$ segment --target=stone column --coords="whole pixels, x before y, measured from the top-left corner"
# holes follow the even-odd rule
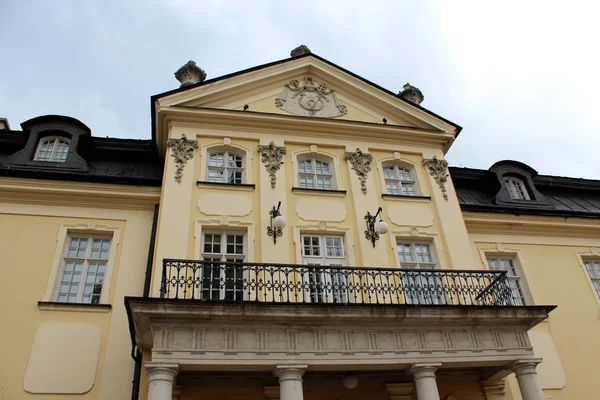
[[[308,365],[291,365],[289,366],[277,366],[274,373],[279,378],[280,390],[280,400],[303,400],[303,394],[302,377]]]
[[[409,371],[414,377],[418,400],[440,400],[435,373],[442,363],[416,363],[411,366]]]
[[[172,400],[173,392],[173,386],[177,375],[179,371],[177,363],[169,363],[147,362],[145,366],[147,373],[149,382],[148,391],[148,400]]]
[[[485,395],[487,400],[501,400],[505,398],[505,383],[504,379],[499,381],[485,381],[479,382]]]
[[[523,400],[544,400],[544,396],[540,385],[536,370],[537,364],[541,363],[542,359],[532,359],[530,360],[519,360],[513,368],[513,370],[517,378]]]

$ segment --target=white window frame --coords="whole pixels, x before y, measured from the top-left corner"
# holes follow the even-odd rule
[[[586,275],[598,302],[600,302],[600,257],[586,256],[581,257],[582,262]],[[595,270],[595,276],[592,275],[589,264],[592,263],[592,269]]]
[[[514,176],[508,175],[503,177],[503,181],[506,186],[510,196],[514,200],[531,200],[530,194],[529,194],[527,186],[523,180]]]
[[[524,271],[518,258],[516,255],[508,253],[489,253],[485,253],[485,263],[489,271],[506,271],[507,273],[508,284],[511,290],[511,294],[513,299],[514,305],[532,305],[533,303],[532,298]],[[510,263],[510,267],[502,266],[497,263],[502,261],[507,261]],[[491,258],[495,263],[490,263]]]
[[[420,192],[416,176],[415,169],[411,166],[404,163],[390,162],[385,162],[381,163],[385,194],[409,196],[420,196]],[[398,186],[398,193],[388,190],[388,182],[395,182]],[[390,178],[386,177],[386,168],[393,168],[394,177]],[[403,170],[409,173],[411,179],[405,179],[399,170]],[[405,192],[404,188],[409,186],[407,185],[412,185],[413,189],[412,193]]]
[[[335,268],[327,268],[327,266],[342,266],[346,264],[346,252],[344,240],[344,236],[340,235],[333,235],[311,234],[306,233],[300,236],[300,244],[303,264],[311,266],[303,280],[307,288],[304,293],[305,301],[315,303],[346,303],[349,301],[348,290],[343,288],[347,285],[346,277],[343,273]],[[341,256],[327,256],[327,240],[329,239],[333,241],[340,240],[340,246],[333,246],[341,250]],[[305,254],[305,239],[311,239],[311,254],[314,247],[314,239],[318,240],[319,255],[309,254]],[[332,285],[332,292],[327,292],[319,289],[324,286]],[[317,266],[323,266],[321,269]]]
[[[53,136],[46,136],[39,139],[36,151],[34,158],[34,161],[64,163],[68,157],[68,153],[71,143],[71,139],[67,137],[55,135]],[[42,148],[45,144],[53,139],[54,141],[52,148],[49,159],[40,159],[40,155]],[[62,142],[66,143],[66,152],[64,152],[64,158],[57,159],[57,150],[60,146],[61,141]],[[63,155],[63,152],[59,153]]]
[[[56,246],[53,260],[45,292],[42,297],[42,302],[55,302],[57,286],[63,264],[63,257],[65,250],[65,246],[68,246],[68,241],[69,235],[87,235],[110,236],[111,242],[105,276],[99,304],[104,305],[110,304],[110,295],[112,278],[117,260],[117,250],[120,245],[121,228],[117,226],[112,226],[101,224],[94,220],[90,220],[86,223],[68,224],[61,224],[59,230],[56,240]],[[85,304],[83,303],[59,303],[62,304],[67,304],[71,307],[76,304]],[[95,308],[85,307],[87,311],[95,311]]]
[[[56,284],[54,295],[54,300],[59,303],[82,304],[101,304],[102,293],[105,289],[105,282],[112,243],[112,237],[109,235],[85,234],[72,233],[68,235],[62,258],[62,264]],[[84,301],[85,291],[88,284],[88,278],[94,275],[98,278],[99,272],[90,270],[97,268],[96,264],[104,263],[104,270],[102,274],[102,283],[100,291],[97,296],[98,301],[94,302],[94,290],[90,294],[90,302]],[[87,240],[87,244],[83,257],[68,255],[74,240],[81,240],[83,239]],[[106,251],[106,257],[102,257],[92,258],[93,244],[95,240],[100,240],[101,244],[108,240],[109,247]],[[76,301],[62,301],[61,298],[63,294],[62,287],[66,285],[70,286],[74,283],[77,283]],[[76,268],[71,272],[67,270],[67,264],[79,262],[82,266],[81,271],[77,271]],[[68,273],[73,277],[68,282],[63,279]],[[79,282],[73,282],[73,279],[77,274],[79,272]],[[69,298],[71,295],[69,290],[65,295]]]
[[[230,262],[246,262],[248,255],[248,241],[246,232],[237,230],[229,230],[203,229],[202,234],[200,252],[201,260],[212,259],[217,261]],[[227,292],[233,292],[233,299],[228,299],[232,301],[241,301],[247,299],[247,292],[242,288],[240,293],[234,288],[228,288],[227,285],[228,278],[225,270],[220,266],[218,267],[219,277],[217,278],[213,277],[214,271],[209,271],[203,266],[200,271],[199,279],[201,283],[198,288],[198,299],[206,299],[205,291],[208,291],[209,298],[206,300],[226,300]],[[227,236],[242,236],[243,254],[235,253],[227,253]],[[221,235],[220,242],[221,253],[205,252],[206,235]],[[210,273],[211,277],[209,278],[208,289],[205,285],[204,273]],[[219,280],[219,288],[212,288],[215,279]],[[243,274],[242,279],[248,279],[248,273],[241,268]],[[213,298],[215,291],[218,295],[218,298]],[[237,280],[237,275],[233,277]]]
[[[326,157],[300,155],[297,159],[297,175],[298,187],[304,189],[331,190],[337,190],[334,161],[332,158]],[[317,162],[328,164],[329,174],[317,173]],[[301,162],[310,161],[312,173],[301,172],[300,169]],[[331,188],[319,187],[319,178],[329,178],[331,183]],[[301,177],[311,177],[312,181],[312,187],[303,186]]]
[[[240,151],[232,150],[228,148],[213,148],[211,149],[207,149],[206,156],[206,172],[205,181],[213,183],[225,183],[235,185],[246,183],[246,154]],[[223,158],[223,166],[214,166],[210,165],[211,161],[211,154],[222,154]],[[241,167],[232,167],[228,165],[229,155],[241,158]],[[241,178],[241,182],[229,182],[228,176],[230,171],[240,172]],[[218,181],[211,180],[210,173],[211,170],[217,170],[222,171],[222,179]]]

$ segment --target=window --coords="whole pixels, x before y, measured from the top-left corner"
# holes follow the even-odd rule
[[[53,136],[51,137],[47,137],[40,139],[34,160],[39,161],[61,162],[65,162],[70,144],[70,140],[67,138],[59,136]]]
[[[210,182],[236,184],[240,184],[244,183],[244,157],[229,151],[208,152],[207,181]]]
[[[490,270],[497,271],[507,271],[508,284],[512,294],[513,304],[516,305],[523,305],[527,304],[526,297],[523,284],[516,261],[513,257],[493,256],[495,257],[487,257],[487,260]]]
[[[383,170],[386,188],[387,194],[414,196],[418,196],[418,192],[415,179],[412,170],[405,166],[395,164],[393,165],[387,165],[383,167]]]
[[[444,304],[443,288],[440,278],[431,272],[410,271],[402,272],[402,282],[406,298],[407,304]],[[417,242],[402,240],[397,240],[397,252],[399,257],[401,268],[412,269],[435,269],[436,265],[431,248],[431,244],[426,242]]]
[[[600,259],[596,259],[594,260],[584,260],[584,264],[590,279],[598,297],[600,300]]]
[[[310,267],[307,271],[303,278],[308,288],[305,295],[310,298],[310,302],[317,303],[344,303],[348,302],[348,293],[347,278],[343,270],[334,268],[328,268]],[[302,235],[302,246],[303,264],[311,266],[342,266],[345,261],[345,254],[344,250],[343,237],[339,236]]]
[[[517,200],[530,200],[530,197],[524,183],[521,179],[514,177],[510,176],[506,176],[503,178],[511,198]]]
[[[331,190],[335,189],[335,185],[333,175],[333,168],[330,162],[329,162],[314,158],[309,159],[300,159],[298,162],[298,180],[300,188],[313,189]]]
[[[56,301],[68,303],[78,303],[99,304],[108,261],[111,238],[106,236],[73,235],[68,237],[68,245],[64,251],[63,263],[56,291]]]
[[[203,233],[202,260],[210,262],[204,264],[201,273],[200,298],[206,300],[222,300],[239,301],[243,300],[244,276],[244,270],[242,265],[237,263],[244,262],[246,255],[246,246],[245,235],[239,232],[217,231]],[[219,262],[225,262],[228,264],[222,264]]]
[[[436,266],[431,250],[430,243],[424,243],[408,241],[397,241],[397,249],[400,260],[401,267],[405,268],[428,269],[434,269]]]

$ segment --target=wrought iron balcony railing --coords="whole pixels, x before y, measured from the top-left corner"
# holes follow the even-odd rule
[[[501,306],[515,305],[511,288],[505,272],[497,271],[397,269],[294,265],[209,261],[175,260],[164,260],[161,293],[161,298],[190,299],[217,302],[323,303],[342,304],[362,303],[373,304],[448,305],[466,305]]]

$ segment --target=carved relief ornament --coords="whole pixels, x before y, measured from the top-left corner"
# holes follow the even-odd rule
[[[265,166],[268,173],[270,177],[271,187],[275,189],[276,183],[276,173],[280,168],[281,164],[283,164],[283,157],[286,153],[286,147],[281,147],[275,146],[274,142],[270,142],[269,146],[259,145],[258,148],[259,152],[261,155],[261,160]]]
[[[175,160],[176,167],[177,167],[174,178],[177,183],[181,183],[184,168],[188,160],[192,159],[194,155],[194,151],[198,148],[198,143],[194,140],[187,140],[184,134],[180,139],[168,139],[167,145],[172,151],[171,155]]]
[[[448,201],[447,191],[445,187],[445,183],[447,182],[448,174],[447,170],[448,162],[444,160],[438,160],[436,156],[431,159],[425,159],[421,162],[428,168],[430,174],[441,189],[444,200]]]
[[[371,171],[372,155],[368,153],[364,153],[359,149],[357,148],[356,152],[346,152],[344,158],[346,160],[350,161],[352,168],[356,173],[360,181],[361,185],[361,190],[363,194],[367,194],[366,180],[369,172]]]
[[[286,84],[284,89],[275,100],[275,105],[279,108],[287,111],[293,114],[305,116],[314,116],[328,118],[334,118],[347,114],[346,106],[339,101],[333,89],[328,88],[324,83],[318,84],[314,83],[311,76],[306,76],[302,85],[297,80],[293,80]]]

